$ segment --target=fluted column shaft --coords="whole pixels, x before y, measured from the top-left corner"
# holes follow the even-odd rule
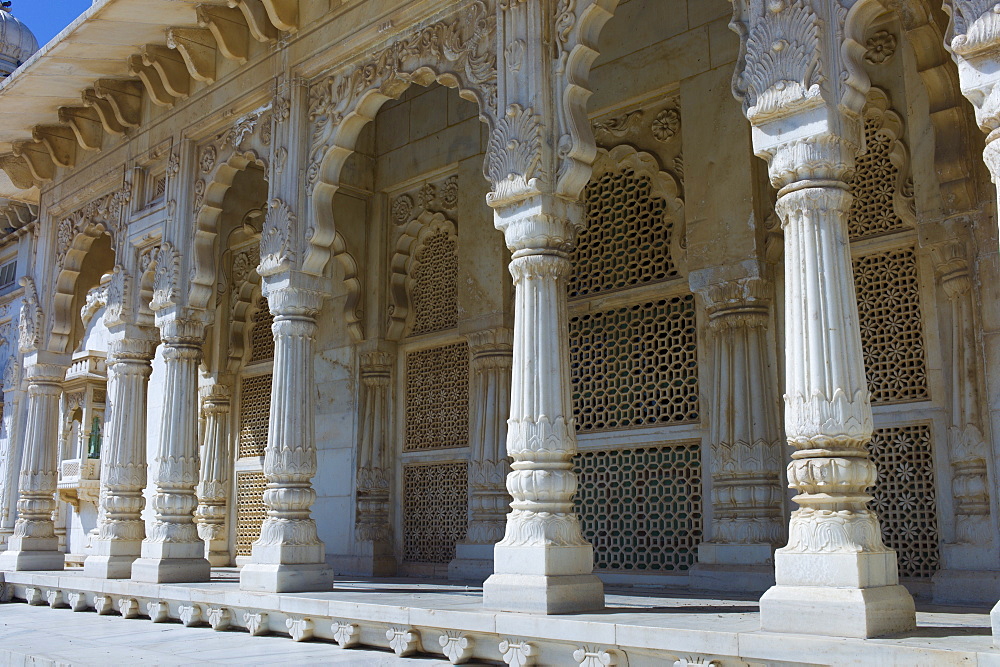
[[[101,484],[97,536],[93,541],[93,552],[84,562],[84,571],[89,576],[104,578],[126,578],[130,576],[132,563],[139,557],[145,533],[145,524],[141,516],[144,503],[143,492],[147,479],[146,444],[147,387],[152,370],[151,364],[157,344],[155,340],[141,339],[122,339],[112,341],[109,346],[107,394],[108,406],[101,466]]]
[[[780,485],[781,433],[778,424],[777,392],[769,369],[766,334],[769,320],[768,282],[758,276],[719,284],[703,290],[708,312],[712,343],[713,375],[711,385],[713,399],[709,417],[713,483],[712,492],[713,514],[711,540],[700,547],[698,562],[731,565],[762,565],[771,563],[773,548],[778,545],[784,531],[781,502],[784,492]]]
[[[494,329],[468,334],[472,371],[471,402],[472,410],[469,473],[469,527],[465,544],[493,545],[503,537],[510,497],[506,491],[505,480],[510,470],[510,462],[506,455],[505,446],[507,435],[506,417],[510,412],[512,356],[512,332],[508,329]]]
[[[578,485],[572,462],[577,446],[571,399],[567,283],[572,268],[569,257],[583,213],[581,207],[540,196],[496,211],[496,226],[503,231],[512,254],[510,269],[515,287],[515,319],[511,389],[511,407],[507,436],[507,453],[513,460],[506,487],[513,499],[504,537],[494,548],[494,573],[484,584],[484,605],[490,608],[541,613],[560,613],[603,607],[603,585],[593,574],[593,548],[583,537],[572,501]]]
[[[316,525],[310,513],[317,496],[310,482],[318,470],[314,430],[313,377],[314,342],[317,328],[316,317],[322,305],[323,293],[315,290],[284,285],[287,276],[273,275],[265,278],[265,290],[274,319],[272,328],[275,340],[269,431],[264,463],[264,473],[268,483],[263,497],[268,512],[262,526],[260,538],[252,545],[252,561],[241,571],[241,589],[280,592],[327,589],[332,582],[332,572],[325,566],[325,546],[318,538]]]
[[[230,473],[232,463],[230,431],[229,427],[231,406],[229,389],[220,383],[209,387],[202,404],[202,413],[204,417],[204,439],[201,460],[200,480],[197,489],[198,504],[195,515],[199,535],[205,543],[206,557],[213,566],[224,566],[230,563],[226,524]]]
[[[151,481],[153,489],[150,504],[153,514],[147,535],[142,544],[141,557],[133,564],[132,579],[139,581],[166,582],[192,582],[209,580],[210,565],[204,557],[204,544],[198,535],[193,515],[197,502],[195,487],[199,478],[198,426],[198,366],[201,361],[204,324],[184,312],[161,312],[156,317],[161,330],[164,367],[164,395],[159,442]]]
[[[37,363],[26,368],[28,402],[26,426],[19,481],[18,516],[7,550],[0,555],[0,570],[61,570],[64,566],[64,556],[59,550],[52,515],[56,509],[55,494],[58,476],[58,454],[59,404],[62,391],[61,384],[66,370],[65,366],[43,363]]]
[[[360,541],[383,542],[390,540],[389,481],[391,477],[387,459],[389,440],[389,394],[392,358],[388,353],[376,352],[363,355],[360,370],[363,393],[357,488],[357,499],[356,538]]]

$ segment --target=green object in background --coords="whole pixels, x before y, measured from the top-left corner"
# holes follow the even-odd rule
[[[102,438],[100,417],[95,415],[93,419],[91,431],[88,441],[88,458],[92,459],[96,459],[100,457],[100,453]]]

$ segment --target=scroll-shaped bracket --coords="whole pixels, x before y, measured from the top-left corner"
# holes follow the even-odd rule
[[[49,154],[53,163],[61,167],[70,168],[74,167],[76,162],[77,139],[72,130],[68,127],[55,125],[41,125],[33,127],[32,134],[33,138],[42,145]]]
[[[141,55],[143,64],[154,69],[160,76],[163,87],[172,96],[178,98],[186,98],[191,93],[191,79],[188,73],[188,69],[182,57],[175,51],[165,46],[156,44],[147,44],[142,48]]]
[[[45,183],[50,182],[55,176],[55,165],[48,150],[38,142],[32,141],[18,141],[13,143],[12,148],[14,155],[23,159],[34,180]]]
[[[103,140],[103,126],[100,116],[94,108],[80,107],[59,107],[58,112],[59,120],[70,128],[75,136],[80,147],[89,151],[95,151],[101,148]]]
[[[141,119],[141,97],[143,84],[137,81],[127,80],[100,79],[95,82],[94,93],[97,98],[106,102],[113,113],[118,124],[124,128],[133,128],[139,126]]]
[[[176,100],[166,89],[163,85],[161,77],[157,71],[143,62],[143,58],[137,53],[128,58],[128,66],[130,75],[138,77],[142,82],[152,102],[159,106],[172,107]]]
[[[177,51],[186,65],[188,74],[195,79],[209,84],[214,83],[216,76],[216,53],[215,40],[211,32],[205,29],[171,28],[166,31],[168,47]]]
[[[197,6],[197,20],[200,27],[209,30],[215,38],[219,52],[228,59],[236,61],[241,65],[247,62],[249,55],[249,41],[250,33],[241,10],[211,5],[203,4]]]
[[[271,42],[276,40],[279,35],[278,31],[272,23],[261,0],[228,0],[227,4],[231,8],[237,8],[242,13],[250,32],[254,39],[260,42]]]
[[[298,28],[298,0],[262,0],[262,3],[273,26],[279,30],[287,32],[295,32]]]
[[[19,189],[26,190],[31,188],[37,185],[34,175],[26,159],[22,157],[14,155],[5,155],[0,157],[0,167],[7,175],[15,187]]]

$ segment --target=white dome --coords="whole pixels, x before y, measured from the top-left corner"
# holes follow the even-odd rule
[[[11,14],[9,10],[2,8],[0,12],[0,76],[6,77],[31,56],[38,48],[37,40],[29,28]]]

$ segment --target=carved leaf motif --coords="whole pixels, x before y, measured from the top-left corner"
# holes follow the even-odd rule
[[[524,194],[529,194],[535,187],[534,179],[541,159],[541,121],[530,106],[527,110],[516,103],[508,107],[504,118],[499,121],[492,135],[488,145],[487,176],[494,185],[494,191],[487,197],[494,206],[497,202],[510,200]]]
[[[295,217],[290,207],[280,199],[272,199],[270,203],[263,227],[260,245],[260,264],[257,271],[262,275],[270,275],[286,267],[294,258],[291,246],[291,232]]]
[[[24,289],[24,294],[19,315],[18,326],[19,336],[18,340],[19,350],[23,353],[27,353],[37,349],[41,345],[42,317],[42,312],[40,307],[34,281],[26,276],[21,278],[20,282]]]
[[[636,127],[641,119],[642,112],[637,110],[629,112],[601,121],[593,121],[592,127],[594,134],[607,133],[620,138]]]
[[[178,297],[180,262],[180,258],[175,248],[169,242],[165,242],[158,248],[156,260],[156,268],[153,283],[153,298],[151,304],[152,310],[158,310],[176,303]]]
[[[747,41],[745,81],[748,88],[748,115],[751,119],[767,117],[781,110],[804,106],[820,95],[818,84],[820,78],[819,55],[821,22],[809,5],[802,0],[772,0],[766,3],[766,15],[758,18],[751,27]]]
[[[200,168],[203,173],[209,173],[215,166],[217,159],[217,150],[214,146],[210,145],[203,149],[199,160]]]
[[[945,0],[943,9],[952,15],[952,31],[951,48],[957,55],[968,56],[974,54],[983,48],[996,43],[1000,38],[1000,14],[996,10],[996,0]]]
[[[109,324],[121,321],[126,310],[127,306],[127,295],[129,292],[130,281],[124,269],[121,265],[117,265],[113,271],[112,276],[107,288],[107,303],[104,318],[105,323]]]

